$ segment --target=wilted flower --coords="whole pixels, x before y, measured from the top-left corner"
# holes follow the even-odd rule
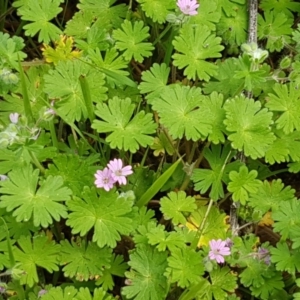
[[[198,14],[197,9],[199,6],[199,5],[196,0],[178,0],[177,3],[177,5],[180,9],[183,14],[190,15],[196,15]]]
[[[260,247],[258,250],[258,254],[257,255],[258,259],[262,260],[268,265],[270,265],[271,264],[269,250],[265,248]]]
[[[99,188],[103,188],[107,191],[108,191],[112,188],[115,181],[112,176],[112,171],[106,167],[104,170],[98,170],[95,175],[96,180],[95,181],[95,185]]]
[[[18,123],[19,115],[18,113],[11,113],[9,116],[11,123],[17,124]]]
[[[126,176],[130,175],[133,173],[132,168],[130,165],[123,167],[123,163],[121,159],[114,159],[109,162],[107,166],[112,173],[112,177],[114,180],[114,181],[119,183],[120,184],[125,184],[127,183],[126,178]]]
[[[8,179],[8,176],[0,174],[0,181],[4,181]]]
[[[226,246],[226,241],[223,241],[220,239],[216,240],[211,240],[209,243],[210,248],[209,257],[212,260],[216,260],[218,264],[219,263],[224,263],[224,261],[225,261],[223,256],[227,256],[231,254],[230,252],[230,248]]]
[[[41,289],[38,293],[38,298],[39,298],[48,293],[48,291],[44,289]]]

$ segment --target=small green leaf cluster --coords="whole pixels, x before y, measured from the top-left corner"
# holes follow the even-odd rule
[[[0,26],[6,26],[3,20],[18,17],[23,38],[0,32],[0,269],[7,282],[0,283],[0,299],[83,299],[107,300],[123,298],[140,300],[241,299],[245,297],[255,297],[262,300],[299,298],[300,248],[300,210],[297,185],[293,188],[286,183],[300,172],[300,26],[296,26],[300,12],[300,3],[292,0],[261,0],[257,13],[257,41],[247,42],[249,11],[245,0],[202,0],[196,13],[187,13],[178,0],[138,0],[125,2],[113,0],[78,0],[75,10],[68,0],[16,0],[12,4],[17,14],[4,13],[0,18]],[[95,187],[95,175],[97,171],[104,174],[108,162],[116,157],[133,167],[126,186],[116,183],[109,191]],[[213,243],[226,243],[227,254],[222,255],[222,249],[213,249]],[[32,45],[39,56],[44,60],[33,60]],[[115,171],[114,176],[122,176],[122,169]],[[71,10],[72,15],[64,19]]]

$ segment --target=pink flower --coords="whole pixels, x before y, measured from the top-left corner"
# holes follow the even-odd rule
[[[17,124],[18,123],[19,115],[18,113],[11,113],[9,116],[11,123]]]
[[[211,240],[209,243],[210,248],[209,257],[212,260],[216,260],[218,264],[219,263],[224,263],[224,261],[225,261],[223,256],[227,256],[231,254],[230,252],[230,248],[226,246],[226,241],[223,241],[220,239],[216,240]]]
[[[178,0],[177,3],[177,5],[180,9],[183,14],[190,15],[196,15],[198,14],[197,9],[199,6],[199,5],[196,0]]]
[[[132,168],[130,165],[123,167],[123,164],[121,159],[114,159],[109,162],[107,166],[112,173],[112,177],[114,180],[114,181],[119,183],[120,184],[124,184],[124,186],[127,182],[125,177],[133,173]]]
[[[105,167],[103,171],[99,170],[96,172],[95,177],[96,179],[94,183],[99,188],[103,188],[107,191],[109,191],[113,186],[115,182],[115,181],[112,176],[112,171]]]

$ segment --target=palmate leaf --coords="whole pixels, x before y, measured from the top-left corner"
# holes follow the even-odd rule
[[[229,172],[233,170],[238,170],[241,163],[237,161],[230,163],[230,161],[234,154],[231,149],[230,145],[228,143],[223,149],[220,144],[218,145],[212,145],[210,150],[208,147],[204,151],[204,156],[208,162],[211,169],[194,169],[191,178],[195,185],[195,190],[199,191],[204,194],[211,188],[209,195],[213,200],[218,200],[219,198],[224,196],[223,182],[228,184],[229,180]]]
[[[75,121],[79,121],[84,118],[87,118],[88,114],[84,98],[82,92],[79,79],[81,76],[85,77],[88,83],[92,101],[98,103],[106,99],[107,98],[106,93],[107,89],[104,85],[104,74],[95,68],[80,60],[74,60],[70,61],[60,61],[54,70],[50,70],[49,73],[44,76],[45,82],[45,86],[44,91],[48,94],[50,98],[59,98],[61,101],[57,101],[58,111],[67,117],[71,123]]]
[[[293,29],[292,30],[293,23],[293,19],[288,17],[282,12],[277,13],[273,11],[265,11],[263,16],[259,14],[258,17],[258,30],[257,34],[259,39],[267,39],[266,48],[271,52],[277,51],[281,51],[283,47],[291,42],[291,37]]]
[[[205,139],[211,131],[211,126],[206,115],[207,111],[201,107],[205,105],[205,101],[201,101],[201,88],[192,88],[185,86],[176,85],[165,89],[160,97],[151,100],[152,105],[154,110],[158,112],[160,118],[160,122],[166,127],[173,138],[181,138],[184,136],[189,140],[196,141],[200,139]]]
[[[33,222],[35,226],[39,226],[46,227],[53,223],[53,219],[59,221],[61,217],[66,219],[67,215],[67,210],[64,204],[60,203],[69,199],[71,194],[71,190],[63,186],[63,181],[61,176],[50,176],[43,181],[38,188],[39,170],[33,170],[32,165],[27,165],[19,169],[15,169],[8,174],[10,180],[6,180],[1,182],[0,194],[2,194],[1,198],[0,207],[5,207],[8,212],[14,210],[12,215],[15,216],[17,221],[27,221],[33,218]]]
[[[5,66],[9,66],[16,69],[18,68],[18,60],[22,61],[27,55],[22,51],[21,51],[24,47],[25,46],[24,42],[22,38],[17,36],[10,37],[7,33],[0,32],[0,61],[1,65]]]
[[[193,17],[190,21],[192,22],[190,23],[196,24],[199,26],[206,25],[210,30],[215,31],[216,29],[216,25],[219,21],[221,16],[220,10],[217,7],[218,1],[214,0],[202,0],[201,3],[201,7],[202,8],[198,9],[198,14]]]
[[[109,247],[99,248],[96,244],[91,242],[87,243],[83,240],[77,238],[76,242],[72,241],[71,245],[66,239],[61,242],[61,249],[60,264],[64,266],[63,268],[64,276],[67,277],[76,279],[78,281],[87,281],[93,278],[98,277],[103,275],[103,269],[109,267],[112,257],[112,251]]]
[[[162,0],[137,0],[137,2],[141,4],[142,9],[145,13],[147,17],[151,18],[154,22],[156,22],[160,24],[164,23],[166,20],[167,15],[171,13],[174,8],[175,10],[176,6],[176,5],[174,1],[170,0],[160,1]]]
[[[257,179],[256,178],[258,174],[257,170],[252,170],[249,172],[247,167],[245,166],[241,166],[239,170],[239,172],[233,171],[232,170],[229,174],[230,181],[227,187],[229,191],[233,193],[231,198],[235,201],[239,201],[243,204],[247,204],[246,203],[249,197],[249,193],[253,193],[254,194],[258,191],[258,187],[260,186],[261,181]]]
[[[53,164],[49,164],[46,173],[47,177],[51,175],[53,176],[60,175],[63,179],[65,185],[73,191],[73,195],[80,196],[84,186],[92,186],[94,182],[94,174],[98,168],[93,164],[99,160],[95,157],[89,157],[92,159],[83,159],[76,155],[68,155],[62,154],[57,157],[53,159]]]
[[[173,43],[175,50],[180,53],[176,53],[172,56],[174,60],[173,64],[181,69],[185,68],[184,73],[188,79],[196,79],[196,77],[202,80],[209,81],[210,77],[216,74],[218,67],[212,63],[205,60],[208,59],[222,57],[220,52],[225,48],[220,45],[221,41],[221,38],[215,36],[215,34],[211,32],[207,26],[197,26],[195,27],[191,24],[185,24],[181,30],[179,36],[175,37]]]
[[[279,271],[285,271],[293,275],[295,272],[299,272],[300,268],[300,249],[295,250],[291,250],[287,244],[286,242],[280,242],[276,244],[276,249],[275,247],[271,248],[271,261],[276,264],[276,269]]]
[[[48,290],[46,294],[42,295],[41,299],[44,300],[59,300],[57,299],[64,300],[74,300],[77,293],[77,289],[74,288],[76,287],[71,286],[67,286],[63,289],[60,287],[53,287]]]
[[[101,286],[105,291],[109,289],[110,290],[112,290],[115,284],[114,277],[112,276],[125,277],[125,272],[128,268],[128,266],[126,262],[124,262],[123,256],[119,255],[115,255],[112,259],[110,263],[110,266],[105,268],[101,277],[96,281],[96,285],[101,285]]]
[[[283,240],[297,238],[299,238],[299,230],[298,231],[297,229],[298,233],[290,229],[295,228],[299,229],[300,228],[300,221],[299,217],[300,211],[300,202],[295,198],[291,199],[293,200],[287,201],[281,201],[279,205],[279,209],[273,212],[272,217],[275,222],[273,226],[275,232],[279,232],[281,235]]]
[[[176,225],[180,223],[183,224],[186,222],[186,218],[184,214],[194,212],[197,207],[196,203],[195,202],[195,198],[190,196],[186,196],[186,192],[182,191],[177,192],[179,193],[171,192],[160,200],[160,209],[163,214],[164,214],[164,218],[167,220],[172,219],[172,223]]]
[[[104,68],[105,70],[109,70],[114,72],[117,74],[125,76],[129,75],[128,71],[124,70],[128,67],[122,56],[119,56],[119,55],[116,49],[112,48],[108,50],[105,52],[105,56],[102,56],[101,52],[100,52],[99,48],[94,49],[96,50],[90,50],[88,51],[89,57],[97,67]],[[109,84],[113,87],[120,84],[117,80],[106,76],[106,78]]]
[[[144,23],[141,21],[137,21],[133,24],[126,19],[122,25],[122,30],[118,29],[113,32],[113,37],[116,41],[115,47],[119,50],[124,51],[123,56],[125,60],[129,61],[133,58],[138,62],[142,62],[145,57],[151,56],[151,52],[154,48],[152,44],[148,42],[143,41],[149,37],[149,27],[147,26],[144,27]]]
[[[224,106],[226,113],[226,118],[224,121],[226,128],[230,133],[228,138],[232,143],[232,147],[240,151],[244,151],[245,155],[255,159],[264,156],[268,148],[276,138],[271,131],[272,117],[272,113],[265,108],[261,109],[261,103],[258,101],[254,102],[254,100],[246,98],[243,95],[232,99],[227,100]]]
[[[217,62],[218,68],[218,72],[209,82],[205,84],[203,89],[206,94],[210,94],[214,92],[222,93],[226,99],[235,96],[240,93],[243,89],[244,84],[243,80],[237,78],[233,76],[236,70],[239,70],[238,63],[238,58],[229,58],[225,60]]]
[[[91,188],[85,187],[82,195],[82,199],[77,197],[67,202],[70,212],[67,223],[72,229],[73,234],[79,233],[82,237],[93,228],[94,229],[93,236],[93,241],[101,248],[107,245],[113,248],[116,246],[116,242],[121,239],[121,234],[128,235],[133,229],[132,213],[131,215],[133,202],[123,197],[118,195],[118,193],[113,190],[107,192],[104,190],[98,190],[98,195],[95,188]]]
[[[56,17],[63,9],[59,7],[62,0],[29,0],[18,8],[18,12],[21,16],[22,20],[31,21],[31,23],[24,25],[25,34],[32,37],[39,32],[38,42],[48,43],[52,40],[56,40],[61,33],[60,29],[49,21]]]
[[[128,299],[143,300],[147,299],[152,300],[164,300],[168,291],[167,288],[168,284],[167,279],[163,274],[167,266],[167,252],[159,252],[155,249],[149,246],[141,245],[133,251],[130,255],[130,259],[128,263],[131,267],[130,271],[125,273],[127,279],[130,283],[130,285],[124,287],[122,292]]]
[[[209,213],[204,225],[202,232],[201,231],[201,236],[198,242],[198,247],[207,246],[210,240],[215,239],[221,239],[226,240],[226,233],[229,227],[226,223],[226,214],[220,212],[217,208],[213,206]],[[188,229],[194,232],[199,231],[199,228],[203,221],[207,212],[207,206],[200,206],[196,211],[191,214],[187,221],[185,225]]]
[[[93,296],[92,296],[89,288],[80,288],[77,294],[74,299],[75,300],[114,300],[115,298],[111,295],[109,295],[106,291],[101,288],[97,288],[93,290]],[[61,298],[56,298],[59,299]]]
[[[59,256],[60,246],[53,241],[50,241],[47,236],[36,236],[32,238],[32,240],[30,236],[22,237],[18,241],[18,247],[14,247],[13,251],[16,262],[20,262],[20,268],[26,272],[21,276],[20,281],[21,284],[28,284],[31,288],[35,283],[39,282],[37,270],[37,267],[41,267],[45,269],[49,272],[58,271],[58,260]]]
[[[146,234],[148,239],[148,243],[153,246],[157,246],[156,247],[159,252],[164,251],[168,248],[171,252],[176,250],[174,249],[181,248],[185,245],[185,241],[184,237],[176,232],[168,232],[165,230],[165,226],[159,224],[157,227],[151,228],[149,232]]]
[[[284,288],[285,285],[283,281],[282,274],[281,272],[275,272],[277,271],[271,269],[270,271],[268,270],[265,275],[263,285],[261,286],[252,285],[250,288],[251,291],[254,296],[259,298],[263,300],[276,299],[278,296],[275,298],[271,297],[275,294],[276,296],[276,292],[282,292]],[[283,296],[279,294],[281,297]]]
[[[274,10],[275,13],[283,12],[286,16],[294,18],[292,12],[300,12],[300,3],[297,3],[297,1],[291,0],[262,0],[259,5],[262,10],[267,11]]]
[[[282,202],[289,202],[295,199],[295,190],[288,186],[285,187],[281,179],[277,179],[270,182],[266,180],[258,186],[258,192],[250,193],[249,200],[247,204],[257,210],[259,210],[264,214],[270,210],[273,212],[278,211],[279,207]]]
[[[119,28],[126,16],[128,9],[125,4],[114,5],[118,0],[100,0],[102,1],[94,0],[80,0],[80,2],[77,6],[84,14],[86,13],[90,14],[92,19],[97,19],[96,23],[98,27],[103,28],[110,28],[111,26],[114,28]]]
[[[222,300],[227,298],[228,293],[233,293],[237,287],[237,276],[232,272],[230,268],[226,267],[220,268],[219,266],[218,268],[209,273],[210,277],[211,284],[207,290],[208,295],[213,295],[213,296],[215,300]]]
[[[238,3],[238,1],[234,1],[233,8],[231,11],[232,16],[227,16],[227,13],[222,10],[221,18],[217,25],[217,32],[218,36],[221,36],[225,44],[234,45],[240,45],[247,40],[248,18],[248,11],[246,3]],[[226,0],[225,1],[219,2],[223,9],[224,2],[230,2]]]
[[[294,83],[288,84],[275,84],[274,88],[274,93],[270,94],[268,101],[265,106],[269,108],[272,111],[280,112],[279,118],[276,118],[277,129],[283,129],[284,133],[287,134],[293,132],[296,128],[296,130],[300,130],[300,118],[299,114],[300,106],[299,98],[300,96],[300,92],[298,88],[298,85]]]
[[[144,110],[139,112],[132,118],[135,109],[135,105],[131,103],[130,98],[122,99],[115,97],[109,100],[108,105],[101,103],[97,104],[97,110],[94,112],[104,121],[96,120],[93,121],[92,128],[96,129],[100,133],[113,132],[107,136],[106,141],[110,144],[111,148],[117,148],[134,153],[139,149],[139,145],[145,147],[152,144],[154,138],[148,135],[155,133],[156,125],[153,121],[151,113],[145,114]]]
[[[160,65],[156,63],[154,63],[150,70],[144,71],[142,74],[142,80],[143,80],[138,87],[141,93],[143,94],[147,93],[146,99],[147,98],[148,99],[148,103],[150,103],[149,99],[150,100],[157,97],[162,94],[163,91],[167,89],[167,84],[169,76],[170,70],[170,68],[164,63]]]
[[[188,287],[192,284],[198,282],[204,273],[204,265],[202,261],[202,257],[200,252],[197,252],[193,249],[191,247],[185,246],[186,247],[176,248],[171,252],[171,256],[168,257],[168,266],[164,275],[169,278],[170,282],[172,283],[176,282],[179,287],[184,288]]]
[[[226,131],[225,126],[223,122],[225,118],[225,111],[223,107],[223,102],[224,102],[222,94],[218,94],[215,92],[211,92],[210,96],[201,98],[202,102],[201,109],[203,113],[206,117],[207,122],[211,125],[211,131],[208,135],[208,140],[216,144],[220,142],[225,142],[225,138],[224,134]]]

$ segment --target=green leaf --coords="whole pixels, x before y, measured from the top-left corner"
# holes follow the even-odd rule
[[[210,187],[211,190],[208,196],[214,200],[218,200],[220,198],[224,197],[223,181],[225,183],[229,183],[229,172],[233,170],[238,170],[240,163],[237,161],[230,164],[230,161],[234,154],[231,149],[230,145],[228,143],[223,149],[220,144],[218,145],[212,145],[210,150],[209,148],[204,148],[204,157],[208,162],[210,166],[210,169],[194,169],[191,178],[195,185],[195,190],[199,191],[203,194],[207,192]]]
[[[68,155],[62,154],[57,157],[53,159],[53,164],[49,164],[46,173],[47,178],[49,175],[55,176],[60,175],[63,179],[64,185],[71,189],[74,196],[80,196],[84,186],[92,186],[94,182],[94,177],[93,175],[96,171],[98,167],[93,165],[99,160],[95,156],[91,156],[87,159],[83,159],[76,155]]]
[[[264,300],[274,299],[276,299],[270,296],[272,295],[278,291],[282,291],[283,290],[285,285],[282,277],[281,272],[277,272],[271,269],[267,271],[264,277],[264,281],[262,285],[260,286],[253,284],[250,288],[251,291],[254,296]]]
[[[212,0],[202,0],[201,3],[201,8],[198,9],[198,14],[194,16],[191,20],[192,24],[196,24],[199,26],[203,26],[203,25],[207,26],[210,30],[215,31],[216,29],[216,25],[219,21],[221,16],[220,11],[217,7],[218,1]]]
[[[60,203],[69,199],[72,191],[63,186],[63,181],[61,176],[50,176],[37,187],[39,176],[39,170],[33,170],[30,164],[20,169],[15,169],[8,174],[10,180],[8,180],[1,182],[0,194],[2,194],[1,198],[0,207],[5,207],[8,212],[14,210],[13,214],[18,222],[23,221],[27,221],[33,218],[33,222],[35,226],[47,227],[53,223],[53,219],[59,221],[61,217],[66,219],[67,215],[67,210],[65,206]]]
[[[177,248],[181,248],[185,245],[185,241],[184,237],[176,232],[170,232],[165,231],[165,226],[159,224],[157,227],[151,228],[149,232],[146,235],[148,239],[148,243],[153,246],[156,245],[157,250],[161,252],[161,251],[165,251],[167,248],[171,251],[175,251],[173,250]]]
[[[67,225],[71,226],[73,235],[79,233],[82,237],[93,228],[94,230],[92,240],[101,248],[107,245],[114,248],[121,237],[120,235],[128,235],[133,229],[133,224],[131,212],[133,203],[121,196],[113,190],[107,192],[101,189],[98,190],[99,197],[95,188],[91,188],[85,187],[82,195],[82,199],[75,197],[70,201],[66,202],[71,212],[67,221]]]
[[[74,300],[111,300],[115,299],[114,297],[106,293],[106,291],[101,288],[95,288],[93,291],[93,296],[92,296],[90,291],[89,288],[80,288]]]
[[[276,13],[283,13],[288,17],[292,17],[293,19],[293,15],[292,12],[300,12],[300,3],[295,2],[297,1],[289,0],[262,0],[259,5],[261,9],[263,9],[265,11],[269,11],[273,10]]]
[[[165,22],[168,14],[172,13],[172,12],[176,7],[174,1],[170,0],[160,1],[162,0],[137,0],[137,2],[141,4],[142,9],[145,13],[147,17],[151,18],[154,22],[161,24]]]
[[[163,91],[163,92],[159,98],[152,99],[153,109],[158,112],[160,118],[160,122],[166,127],[173,138],[181,138],[184,136],[189,140],[196,141],[200,139],[205,139],[211,131],[211,126],[207,120],[207,111],[205,108],[205,101],[201,101],[201,90],[198,88],[192,88],[185,86],[175,85],[175,87],[171,87]]]
[[[154,48],[152,44],[144,41],[146,39],[150,36],[149,33],[149,27],[147,26],[144,27],[144,23],[141,21],[137,21],[132,24],[129,20],[125,20],[121,27],[123,29],[118,29],[113,32],[113,37],[116,41],[115,47],[119,50],[124,51],[122,55],[124,56],[125,60],[129,61],[133,58],[138,62],[143,62],[144,58],[151,56],[151,52]]]
[[[293,275],[300,270],[300,249],[294,250],[289,249],[289,247],[286,242],[280,242],[276,244],[276,249],[275,247],[271,248],[271,261],[276,264],[276,269],[279,271],[285,271]]]
[[[180,223],[183,224],[187,221],[186,220],[185,214],[194,212],[196,210],[197,206],[195,202],[195,198],[190,196],[186,196],[186,193],[183,191],[179,191],[178,193],[174,192],[171,192],[166,196],[160,199],[160,209],[163,214],[164,214],[164,218],[167,220],[172,219],[172,223],[176,225]]]
[[[239,172],[233,171],[232,170],[229,174],[230,181],[231,180],[228,185],[228,191],[232,192],[233,193],[232,197],[234,201],[240,201],[243,205],[244,203],[245,205],[249,198],[249,193],[255,194],[257,192],[261,182],[260,180],[256,179],[258,173],[256,170],[252,170],[249,172],[247,167],[245,166],[241,166],[239,170]]]
[[[72,286],[66,286],[64,290],[60,287],[53,287],[48,290],[46,294],[45,294],[40,298],[43,300],[74,300],[77,293],[77,290]]]
[[[88,53],[89,57],[97,67],[103,68],[103,69],[111,71],[118,75],[123,76],[128,76],[129,72],[122,69],[127,69],[127,64],[122,57],[118,54],[117,50],[113,48],[108,50],[105,52],[105,56],[101,54],[101,53],[98,47],[94,50],[89,50]],[[117,80],[106,75],[108,83],[113,87],[120,84],[121,83]]]
[[[229,292],[230,293],[234,293],[234,292],[237,287],[237,276],[232,272],[230,268],[226,267],[220,268],[219,266],[218,268],[209,273],[210,277],[211,284],[208,290],[209,294],[213,295],[213,296],[215,300],[222,300],[227,298]]]
[[[90,11],[84,11],[80,10],[73,15],[72,19],[67,22],[65,28],[64,33],[68,36],[76,37],[75,38],[75,42],[79,41],[76,39],[81,39],[88,38],[89,33],[91,29],[91,27],[94,21],[93,17],[93,13]],[[83,50],[80,46],[81,45],[80,43],[77,47]]]
[[[148,135],[155,132],[156,125],[153,121],[151,113],[145,114],[144,110],[139,112],[132,118],[135,109],[135,105],[131,103],[130,98],[122,99],[115,97],[109,100],[108,105],[103,103],[97,104],[97,109],[94,113],[104,121],[97,120],[93,121],[92,128],[96,129],[100,133],[113,132],[107,136],[106,140],[114,150],[116,148],[135,153],[139,149],[139,145],[145,147],[153,143],[153,137]]]
[[[110,266],[105,268],[101,277],[96,281],[96,285],[101,285],[101,286],[104,290],[108,290],[108,289],[112,290],[115,284],[114,277],[112,276],[125,277],[125,271],[126,271],[128,267],[127,263],[123,261],[123,256],[119,255],[116,255],[116,257],[115,255],[110,263]]]
[[[225,44],[234,46],[243,44],[247,40],[248,20],[248,9],[246,3],[241,3],[242,5],[237,4],[239,3],[234,3],[231,7],[230,13],[232,16],[228,16],[229,11],[223,12],[222,10],[221,18],[217,25],[217,32],[218,36],[221,36]],[[229,1],[223,1],[218,3],[224,8],[224,4]],[[239,2],[237,1],[231,1],[234,2]]]
[[[165,271],[167,264],[167,252],[159,252],[151,247],[141,246],[133,251],[130,255],[130,259],[128,263],[131,267],[130,271],[125,273],[129,285],[123,288],[122,293],[129,299],[133,298],[136,300],[143,300],[147,299],[158,300],[164,300],[168,292],[168,287],[167,278],[163,274]]]
[[[291,37],[293,29],[292,30],[293,23],[293,19],[288,17],[282,12],[277,13],[273,11],[265,11],[263,16],[259,14],[258,17],[258,30],[257,34],[259,39],[267,39],[266,48],[271,52],[277,51],[278,52],[282,50],[284,46],[291,42]]]
[[[255,159],[264,156],[266,151],[275,139],[274,135],[271,131],[272,117],[272,113],[265,108],[261,109],[261,103],[258,101],[254,102],[254,100],[240,96],[227,100],[224,106],[226,113],[226,118],[224,121],[226,128],[230,133],[228,138],[232,143],[232,147],[240,151],[244,151],[245,155]]]
[[[228,58],[222,62],[221,60],[217,62],[218,68],[218,72],[209,82],[204,85],[204,91],[206,94],[210,94],[214,92],[218,92],[223,94],[225,99],[236,96],[243,90],[244,84],[242,80],[235,77],[232,75],[239,69],[238,62],[238,58]]]
[[[272,217],[275,222],[273,226],[275,232],[279,232],[281,235],[283,240],[285,240],[289,238],[292,239],[295,237],[298,238],[299,236],[299,232],[296,236],[294,231],[291,230],[293,227],[298,229],[300,226],[300,221],[299,217],[300,211],[300,202],[295,198],[291,199],[293,200],[287,201],[281,201],[279,205],[279,209],[274,212],[273,211]]]
[[[170,282],[172,283],[176,282],[179,287],[184,288],[189,287],[190,285],[198,282],[204,273],[204,266],[200,252],[196,252],[195,250],[187,246],[180,248],[174,248],[167,260],[168,260],[168,266],[165,273],[165,276],[169,277]]]
[[[257,191],[253,193],[253,192],[250,193],[249,200],[247,204],[252,207],[256,210],[260,210],[264,214],[270,210],[274,211],[273,212],[278,210],[281,203],[286,201],[289,202],[295,199],[295,190],[289,186],[285,187],[281,179],[277,179],[270,182],[266,180],[260,184]]]
[[[59,270],[58,265],[58,261],[60,246],[53,241],[51,241],[45,236],[34,236],[31,241],[31,236],[21,237],[18,241],[18,247],[14,247],[14,256],[16,261],[20,263],[20,267],[25,271],[20,280],[21,284],[28,284],[31,288],[35,283],[39,282],[37,270],[37,267],[41,267],[45,269],[50,273]]]
[[[195,27],[190,24],[185,24],[181,30],[179,36],[175,37],[173,43],[175,50],[180,53],[176,53],[172,56],[174,60],[173,64],[181,69],[185,68],[184,74],[189,79],[195,80],[197,76],[201,80],[209,81],[210,77],[216,74],[218,69],[216,65],[210,62],[206,61],[206,59],[221,57],[221,51],[225,48],[220,45],[221,41],[221,38],[217,37],[205,26],[199,26]]]
[[[206,219],[201,234],[199,241],[197,241],[198,247],[202,247],[203,245],[208,246],[210,240],[215,239],[221,239],[225,240],[227,238],[226,233],[228,230],[229,226],[226,222],[227,217],[225,213],[221,213],[214,205],[209,212],[208,216],[206,216],[207,212],[207,206],[200,206],[196,211],[191,214],[187,221],[185,225],[188,229],[194,232],[199,233],[199,228],[205,217]]]
[[[83,118],[87,118],[88,114],[81,88],[79,80],[81,76],[85,77],[88,83],[90,90],[92,101],[98,103],[104,100],[107,98],[106,94],[107,88],[103,86],[105,82],[103,73],[83,61],[77,60],[67,61],[59,61],[55,69],[48,72],[50,73],[44,76],[45,82],[45,91],[49,96],[51,98],[60,98],[57,102],[58,112],[68,117],[69,122],[79,121]]]
[[[160,65],[156,63],[154,63],[150,70],[144,71],[142,74],[142,81],[138,87],[141,93],[143,94],[147,93],[146,99],[150,100],[159,96],[163,93],[167,86],[170,70],[170,68],[164,63]]]
[[[265,106],[269,108],[271,111],[280,112],[279,117],[276,117],[276,123],[278,129],[283,129],[284,133],[287,134],[293,132],[296,128],[296,130],[300,130],[300,118],[299,114],[300,106],[299,100],[300,94],[298,87],[294,82],[289,84],[275,84],[274,89],[273,87],[275,93],[269,95],[268,101]]]
[[[28,0],[26,4],[25,3],[18,8],[18,12],[21,16],[22,20],[31,21],[31,22],[23,27],[25,30],[25,34],[32,37],[39,33],[38,41],[41,42],[48,43],[52,40],[56,40],[62,32],[59,28],[49,21],[56,17],[62,10],[60,6],[61,0]]]
[[[93,19],[97,19],[96,23],[98,27],[103,28],[110,28],[111,26],[114,28],[119,28],[123,21],[126,16],[128,9],[125,4],[113,5],[117,0],[100,0],[102,1],[94,0],[80,0],[80,3],[77,5],[79,9],[85,13],[91,14]]]
[[[18,69],[18,61],[24,61],[22,60],[28,56],[22,51],[21,51],[24,47],[25,46],[24,42],[22,38],[17,36],[10,37],[7,33],[0,32],[0,60],[1,66],[9,66]]]
[[[225,143],[225,138],[224,133],[226,132],[224,123],[223,122],[225,118],[225,111],[223,107],[223,102],[224,102],[222,94],[217,94],[216,92],[212,92],[209,97],[201,97],[202,103],[201,109],[206,118],[206,119],[211,127],[212,131],[208,135],[208,141],[212,141],[214,144],[218,144],[220,142]]]
[[[76,242],[72,240],[71,244],[66,240],[61,241],[61,251],[60,264],[64,266],[63,268],[64,276],[67,277],[76,279],[78,281],[87,281],[93,278],[98,277],[103,275],[103,269],[110,266],[110,262],[112,258],[112,250],[105,247],[100,249],[96,244],[91,242],[87,243],[83,240],[77,239]]]

